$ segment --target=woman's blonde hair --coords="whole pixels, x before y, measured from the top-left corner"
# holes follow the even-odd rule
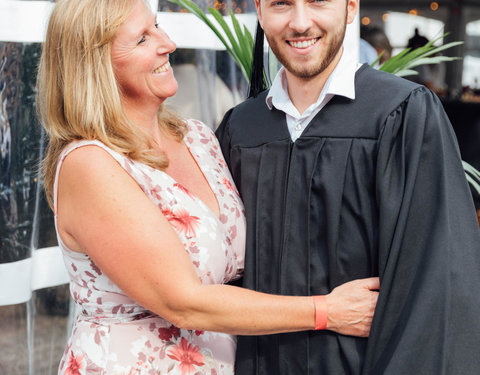
[[[49,137],[48,151],[43,161],[42,168],[45,188],[50,205],[53,207],[53,189],[58,159],[63,148],[75,139],[99,140],[112,149],[129,157],[158,169],[166,169],[168,162],[166,156],[154,152],[145,134],[126,117],[121,104],[121,91],[115,77],[111,59],[111,43],[120,25],[126,20],[137,0],[61,0],[56,3],[50,18],[39,66],[37,81],[37,105],[40,119]],[[181,140],[186,132],[186,125],[182,119],[160,108],[158,116],[160,126]]]

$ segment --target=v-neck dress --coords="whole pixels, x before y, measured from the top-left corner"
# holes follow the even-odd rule
[[[58,240],[70,278],[70,289],[78,311],[72,332],[59,367],[59,374],[173,374],[207,374],[212,375],[233,374],[236,342],[233,335],[211,332],[179,329],[161,317],[149,311],[132,300],[102,272],[86,254],[71,251],[62,241],[57,229]],[[191,154],[199,166],[217,199],[220,211],[219,217],[202,201],[166,173],[130,159],[114,151],[98,141],[76,141],[67,146],[60,156],[55,183],[55,206],[59,170],[66,156],[79,147],[94,145],[106,150],[139,185],[145,193],[165,216],[173,227],[189,255],[199,277],[204,284],[220,284],[229,282],[240,276],[243,270],[245,237],[244,208],[222,155],[216,137],[210,129],[198,121],[188,120],[188,130],[184,140]]]

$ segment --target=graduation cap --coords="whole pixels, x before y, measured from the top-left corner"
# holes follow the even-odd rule
[[[260,24],[257,20],[257,26],[256,31],[255,42],[253,52],[252,67],[250,79],[250,87],[248,97],[255,97],[261,92],[268,88],[267,77],[266,73],[264,69],[264,32],[260,25]]]

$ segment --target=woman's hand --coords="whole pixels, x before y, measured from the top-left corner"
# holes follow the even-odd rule
[[[328,313],[327,329],[341,334],[362,337],[368,337],[378,297],[378,291],[380,287],[379,277],[370,278],[355,280],[341,285],[335,288],[326,298]]]

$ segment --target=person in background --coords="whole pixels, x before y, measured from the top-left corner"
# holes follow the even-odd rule
[[[392,47],[388,38],[384,30],[377,26],[362,26],[360,29],[360,34],[361,40],[365,41],[375,49],[377,56],[382,55],[378,63],[380,65],[392,57]]]
[[[445,65],[443,62],[436,64],[423,64],[413,68],[418,74],[409,76],[407,78],[412,81],[424,85],[438,95],[442,96],[446,94],[445,73]],[[414,50],[424,46],[429,42],[428,38],[420,34],[419,29],[415,28],[413,36],[408,41],[407,48]]]
[[[428,43],[430,41],[425,36],[421,35],[418,28],[414,28],[414,35],[408,40],[407,47],[413,50],[422,47]]]
[[[297,331],[330,330],[346,335],[368,336],[379,286],[377,277],[347,283],[324,295],[299,297],[266,294],[224,284],[239,277],[243,271],[245,230],[243,207],[212,130],[196,120],[185,121],[162,108],[165,99],[175,94],[178,88],[168,59],[176,46],[158,26],[146,0],[58,0],[51,15],[39,66],[37,98],[42,122],[49,136],[48,152],[44,161],[44,184],[54,212],[58,240],[70,277],[71,292],[79,311],[59,368],[59,374],[232,374],[235,356],[235,334],[268,334]]]
[[[371,65],[378,60],[378,56],[377,52],[373,46],[364,39],[360,38],[359,43],[359,62],[362,63],[368,63],[366,64]],[[379,66],[378,61],[375,65],[376,69]]]

